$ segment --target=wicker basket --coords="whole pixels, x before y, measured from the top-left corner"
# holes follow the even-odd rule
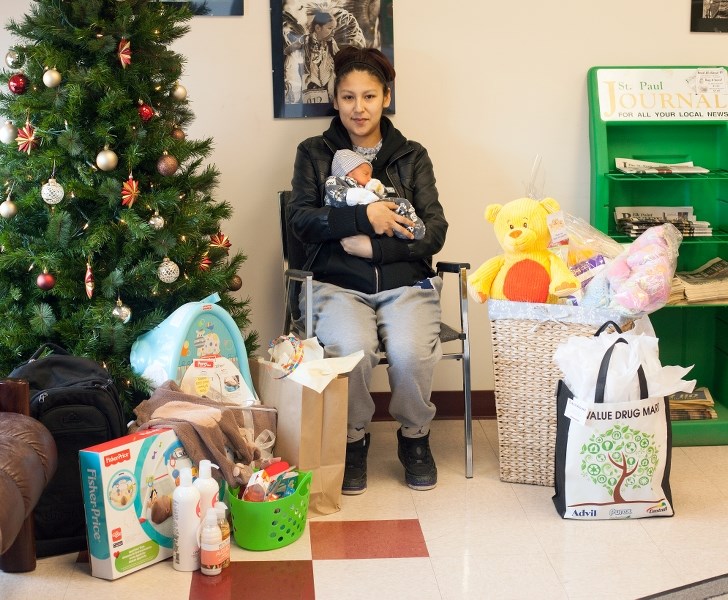
[[[623,330],[632,328],[632,321],[605,309],[586,309],[578,307],[490,300],[488,306],[492,340],[496,407],[499,441],[500,479],[507,482],[554,486],[554,459],[556,436],[556,388],[562,373],[552,360],[556,348],[573,336],[591,336],[605,321],[615,321]]]

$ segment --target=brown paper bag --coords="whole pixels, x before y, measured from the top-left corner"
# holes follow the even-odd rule
[[[254,386],[263,405],[277,409],[277,429],[274,453],[301,471],[313,471],[309,507],[309,514],[313,516],[329,514],[339,510],[344,470],[347,433],[348,393],[348,377],[339,376],[332,380],[321,394],[287,378],[278,378],[280,373],[252,358],[249,363]]]

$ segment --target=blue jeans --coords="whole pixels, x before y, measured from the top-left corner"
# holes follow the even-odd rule
[[[313,323],[314,333],[323,346],[327,357],[345,356],[362,349],[365,356],[349,374],[348,443],[362,439],[376,409],[369,390],[373,368],[378,364],[380,347],[386,351],[388,362],[388,375],[391,392],[390,413],[401,425],[404,437],[420,437],[427,434],[437,408],[430,402],[434,367],[442,355],[439,337],[441,315],[440,296],[442,285],[441,277],[430,278],[432,288],[402,287],[373,294],[367,294],[316,281],[313,282]]]

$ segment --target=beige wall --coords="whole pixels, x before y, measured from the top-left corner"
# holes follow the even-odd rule
[[[474,268],[500,250],[482,214],[486,204],[522,197],[535,155],[540,154],[545,178],[544,192],[560,201],[564,209],[580,217],[589,218],[589,153],[585,78],[588,67],[599,65],[699,65],[726,64],[726,35],[689,32],[690,0],[614,0],[610,2],[524,0],[520,2],[394,0],[395,67],[398,73],[395,123],[406,135],[423,143],[430,151],[450,229],[446,246],[438,258],[469,261]],[[217,196],[232,201],[236,214],[223,230],[249,257],[241,273],[244,293],[252,299],[252,321],[263,342],[279,334],[282,326],[280,259],[275,192],[289,186],[296,144],[301,139],[321,132],[328,124],[327,118],[273,120],[272,107],[269,1],[246,0],[244,17],[195,17],[191,32],[174,47],[188,59],[183,82],[197,118],[187,133],[191,138],[214,137],[215,149],[211,159],[223,173]],[[493,388],[486,307],[470,302],[474,389]],[[437,369],[435,386],[437,390],[457,389],[459,382],[458,366],[450,364]],[[29,0],[1,0],[0,22],[23,15],[30,5]],[[0,33],[0,57],[12,41],[4,29]],[[378,370],[377,390],[386,389],[384,370]],[[456,317],[454,307],[445,307],[451,321]]]

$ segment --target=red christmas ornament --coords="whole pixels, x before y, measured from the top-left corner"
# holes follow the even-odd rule
[[[87,261],[87,268],[84,280],[85,288],[87,296],[90,300],[92,298],[95,285],[94,278],[90,264]]]
[[[207,253],[204,253],[200,261],[199,266],[200,270],[205,271],[209,271],[212,264],[212,262],[207,255]]]
[[[128,180],[122,185],[121,198],[122,196],[122,205],[131,208],[138,197],[140,195],[139,184],[136,180],[135,181],[130,173]]]
[[[131,62],[131,46],[130,42],[124,38],[122,38],[119,43],[118,48],[118,56],[122,66],[125,69]]]
[[[210,237],[210,247],[215,248],[224,249],[227,253],[231,245],[228,236],[220,232]]]
[[[35,136],[35,129],[27,120],[25,126],[19,129],[17,138],[18,148],[21,152],[25,152],[28,154],[39,145],[39,141]]]
[[[45,270],[37,277],[36,283],[39,288],[45,291],[49,291],[55,286],[56,282],[56,278]]]
[[[141,118],[144,122],[148,121],[154,116],[155,112],[153,108],[147,104],[141,103],[138,109],[139,114]]]
[[[8,86],[11,92],[17,95],[23,94],[27,91],[28,83],[28,78],[22,73],[16,73],[9,78],[8,82]]]

